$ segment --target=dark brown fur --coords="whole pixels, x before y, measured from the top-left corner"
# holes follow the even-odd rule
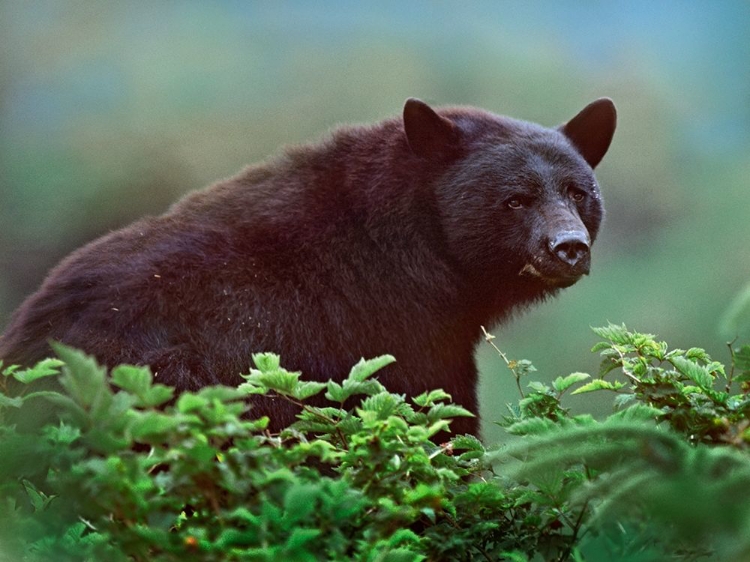
[[[217,383],[236,385],[248,369],[253,351],[279,352],[285,366],[315,380],[342,379],[357,360],[390,352],[398,361],[381,372],[380,379],[393,391],[412,395],[441,386],[458,402],[476,413],[476,369],[472,353],[482,326],[502,321],[511,311],[550,295],[588,272],[590,247],[602,218],[602,204],[592,171],[608,148],[615,126],[614,107],[608,99],[594,102],[562,128],[549,129],[470,108],[446,108],[436,112],[418,100],[408,100],[402,116],[371,126],[339,129],[323,142],[290,150],[274,160],[183,199],[162,216],[146,218],[78,249],[53,269],[39,290],[22,303],[0,341],[0,356],[8,363],[30,364],[50,354],[47,340],[57,340],[87,351],[109,366],[124,362],[151,365],[158,380],[184,390]],[[294,410],[286,404],[259,402],[256,412],[271,415],[276,428],[293,420]],[[455,421],[453,430],[477,433],[475,419]]]

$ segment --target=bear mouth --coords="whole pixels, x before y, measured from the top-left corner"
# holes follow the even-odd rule
[[[576,283],[587,272],[583,271],[579,272],[575,271],[571,271],[563,274],[561,273],[549,274],[541,272],[537,267],[528,262],[519,272],[519,276],[526,276],[538,279],[548,286],[554,288],[566,288]]]

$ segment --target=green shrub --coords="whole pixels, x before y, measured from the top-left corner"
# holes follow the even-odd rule
[[[237,388],[211,387],[173,399],[172,389],[154,383],[147,367],[119,366],[109,374],[87,355],[56,345],[57,356],[26,370],[6,366],[0,379],[0,510],[0,560],[46,561],[299,560],[417,561],[422,560],[750,560],[750,460],[746,449],[750,439],[750,346],[732,350],[730,368],[712,361],[702,349],[672,350],[652,337],[612,325],[594,331],[605,341],[594,346],[604,359],[598,379],[579,372],[546,383],[521,384],[534,370],[530,362],[506,360],[522,395],[501,423],[514,438],[501,450],[488,451],[474,436],[458,436],[440,445],[429,440],[449,429],[451,418],[470,414],[439,389],[411,398],[389,393],[374,375],[394,358],[385,356],[358,363],[343,382],[312,383],[283,368],[273,354],[254,355],[255,368]],[[246,397],[259,393],[300,405],[299,420],[276,435],[268,431],[268,419],[252,419]],[[600,422],[587,415],[571,415],[562,403],[565,393],[614,392],[615,413]],[[311,396],[324,397],[326,406],[310,405]],[[44,382],[57,380],[54,390]]]

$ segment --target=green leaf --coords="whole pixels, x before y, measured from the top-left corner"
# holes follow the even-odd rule
[[[625,384],[618,381],[611,382],[601,379],[596,379],[578,388],[570,394],[576,395],[599,390],[608,390],[617,391],[625,387]]]
[[[334,381],[329,381],[327,385],[327,390],[325,397],[330,401],[342,403],[352,396],[363,394],[369,396],[377,394],[385,390],[382,384],[375,380],[368,380],[360,382],[350,379],[345,379],[340,385]]]
[[[272,370],[254,371],[249,375],[243,375],[249,383],[261,385],[282,395],[290,396],[294,394],[299,384],[300,372],[290,372],[282,369]]]
[[[60,372],[60,367],[65,363],[59,359],[52,358],[48,358],[39,362],[33,367],[29,369],[19,370],[13,372],[12,376],[17,380],[25,384],[28,384],[40,378],[58,375]]]
[[[703,361],[707,363],[711,361],[711,359],[707,352],[703,349],[694,347],[689,349],[685,352],[686,359],[699,360]]]
[[[7,366],[8,367],[3,367],[4,364],[2,360],[0,360],[0,369],[3,369],[0,372],[3,376],[8,377],[21,368],[21,366],[16,364]]]
[[[734,363],[735,367],[739,370],[746,371],[750,371],[750,345],[745,345],[740,348],[734,351]]]
[[[426,433],[425,437],[430,438],[442,431],[450,431],[450,424],[449,420],[442,419],[433,423],[426,428]],[[414,429],[419,429],[418,428],[410,428],[410,431]]]
[[[176,405],[178,412],[183,413],[189,413],[207,406],[210,402],[207,398],[191,393],[183,393],[179,398]]]
[[[515,435],[537,435],[546,433],[558,429],[558,425],[550,419],[544,418],[539,418],[535,417],[522,420],[511,425],[507,429],[508,433]]]
[[[621,409],[625,406],[631,402],[636,399],[636,395],[632,393],[621,393],[615,397],[613,402],[616,409]]]
[[[348,376],[348,378],[358,382],[362,382],[384,367],[396,361],[394,357],[390,355],[383,355],[367,360],[366,361],[363,357],[357,364],[353,366]]]
[[[524,359],[516,361],[510,361],[509,367],[512,371],[517,377],[523,377],[537,371],[531,361]]]
[[[42,398],[48,401],[52,404],[65,410],[72,416],[72,420],[77,426],[82,427],[89,423],[89,416],[85,410],[74,400],[68,396],[55,391],[39,391],[41,392],[32,393],[23,397],[24,403],[33,399]]]
[[[227,528],[222,531],[215,541],[216,546],[224,550],[228,550],[234,548],[241,548],[245,546],[249,546],[257,542],[256,541],[255,532],[231,528]],[[256,560],[256,558],[252,558],[251,559]]]
[[[300,382],[294,389],[292,393],[293,397],[300,400],[304,400],[321,392],[328,385],[325,383],[310,381],[306,381],[304,382]]]
[[[153,411],[148,411],[139,414],[135,418],[131,420],[129,428],[132,436],[136,440],[149,442],[160,441],[181,425],[182,421],[179,417],[172,416]]]
[[[131,393],[137,397],[135,405],[147,408],[159,406],[171,399],[174,393],[174,388],[159,384],[153,386],[153,375],[148,367],[142,367],[127,365],[121,365],[114,368],[111,373],[111,379],[112,383],[122,389]]]
[[[637,403],[610,416],[607,421],[611,420],[622,421],[646,421],[655,420],[664,413],[661,410],[657,408],[643,404]]]
[[[4,394],[0,394],[0,408],[4,407],[8,407],[19,408],[23,405],[24,399],[20,397],[9,397]]]
[[[481,441],[472,435],[459,435],[452,438],[451,441],[454,450],[464,450],[485,452],[485,448]]]
[[[501,553],[502,558],[500,559],[510,562],[529,562],[527,555],[522,552],[513,550],[515,551],[505,551]]]
[[[625,344],[630,342],[631,338],[625,324],[620,325],[610,324],[605,327],[591,327],[592,331],[598,336],[617,344]]]
[[[68,346],[52,341],[52,347],[60,358],[64,361],[63,374],[60,378],[60,383],[72,398],[83,407],[89,407],[103,395],[111,392],[106,381],[106,370],[98,364],[94,358]]]
[[[322,534],[322,530],[318,529],[295,527],[292,531],[291,535],[287,541],[284,550],[290,553],[295,553],[298,557],[301,553],[300,550],[304,548],[307,544],[315,540]],[[310,561],[317,560],[317,558],[310,553]]]
[[[551,393],[551,388],[547,385],[538,381],[530,381],[527,386],[536,393],[548,395],[552,394]]]
[[[426,555],[419,554],[409,549],[403,548],[397,548],[393,549],[390,549],[385,552],[379,554],[376,559],[379,562],[420,562],[427,559]]]
[[[704,390],[712,389],[713,385],[713,378],[708,370],[704,367],[694,362],[679,356],[676,356],[670,359],[670,361],[680,373],[681,373],[691,380]]]
[[[473,413],[459,405],[439,403],[432,406],[426,413],[429,422],[433,422],[442,419],[458,417],[475,417]]]
[[[446,401],[451,401],[451,395],[441,389],[437,389],[429,392],[424,392],[411,400],[418,406],[423,407],[431,406],[436,402]]]
[[[33,507],[36,512],[44,510],[55,497],[56,496],[48,496],[43,493],[38,491],[32,483],[25,479],[21,481]]]
[[[291,523],[296,523],[305,520],[316,508],[321,491],[319,486],[314,484],[299,483],[295,483],[287,492],[284,498],[285,519]]]
[[[279,356],[273,353],[258,353],[251,356],[258,370],[262,372],[270,372],[278,370],[280,367],[280,360]]]
[[[68,445],[72,444],[75,441],[81,436],[81,432],[79,428],[60,422],[59,426],[48,425],[44,428],[43,432],[46,438],[53,442]]]
[[[606,341],[604,342],[599,342],[592,347],[591,350],[592,353],[597,353],[602,351],[611,349],[612,346],[610,342]]]
[[[580,372],[576,372],[564,377],[557,377],[552,383],[553,389],[559,393],[565,392],[568,388],[577,383],[590,378],[590,375],[585,373]]]

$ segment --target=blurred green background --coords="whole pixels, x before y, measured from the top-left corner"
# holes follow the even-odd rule
[[[593,274],[552,300],[495,329],[497,344],[513,358],[531,358],[544,379],[577,370],[597,371],[598,358],[587,351],[596,340],[589,327],[615,322],[658,334],[675,346],[703,345],[719,360],[728,360],[725,342],[736,334],[750,341],[740,302],[735,320],[720,327],[722,316],[750,280],[750,3],[746,1],[571,1],[191,2],[56,1],[0,2],[0,329],[21,300],[38,286],[50,266],[79,245],[142,215],[161,212],[180,195],[234,173],[290,144],[313,140],[340,122],[369,122],[400,112],[405,97],[416,96],[435,104],[468,104],[548,125],[564,122],[590,101],[605,94],[616,100],[620,127],[598,174],[609,214],[594,252]],[[505,368],[485,345],[478,350],[483,373],[481,394],[486,420],[497,419],[517,393]],[[601,412],[604,407],[581,398],[573,406]],[[488,423],[484,432],[491,442],[501,434]]]

